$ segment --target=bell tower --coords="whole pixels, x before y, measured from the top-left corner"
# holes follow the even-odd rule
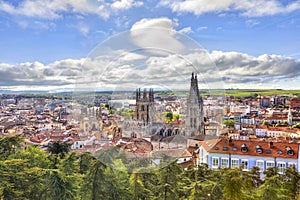
[[[136,109],[135,116],[136,120],[141,121],[143,125],[147,125],[153,122],[153,118],[154,100],[154,93],[152,88],[149,89],[148,95],[147,96],[147,91],[145,88],[141,97],[141,91],[139,87],[136,91]]]

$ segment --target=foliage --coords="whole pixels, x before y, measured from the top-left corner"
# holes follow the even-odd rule
[[[61,157],[59,158],[64,158],[66,154],[70,151],[70,147],[71,145],[69,143],[56,141],[56,142],[53,143],[48,146],[48,152],[50,152],[52,154],[58,155]]]
[[[292,128],[300,128],[300,123],[298,123],[294,125],[293,124]]]
[[[264,179],[261,178],[261,174],[258,167],[254,167],[247,173],[240,168],[227,168],[215,170],[209,169],[207,165],[203,164],[196,167],[191,165],[186,171],[178,163],[174,162],[161,166],[163,167],[154,171],[147,159],[144,165],[130,164],[131,162],[113,148],[105,152],[98,155],[98,159],[90,153],[86,153],[78,154],[74,152],[65,152],[64,156],[59,156],[59,153],[51,155],[36,147],[31,146],[21,149],[21,142],[15,138],[1,138],[0,142],[4,145],[1,150],[0,169],[0,199],[48,200],[69,199],[90,199],[95,200],[102,199],[141,200],[176,199],[199,200],[213,199],[228,200],[259,199],[274,200],[278,199],[293,200],[300,198],[300,174],[296,170],[295,166],[286,168],[284,174],[279,174],[277,167],[270,167],[263,173]],[[129,173],[131,166],[139,166],[139,168],[132,168],[133,172]],[[105,162],[109,163],[109,166],[104,165]]]
[[[234,121],[232,120],[224,120],[223,123],[225,125],[228,127],[234,127]]]
[[[0,137],[0,159],[5,159],[10,155],[14,153],[15,151],[21,147],[21,138],[17,136],[14,136],[10,137]]]
[[[289,125],[286,123],[278,123],[274,126],[279,127],[287,127]]]

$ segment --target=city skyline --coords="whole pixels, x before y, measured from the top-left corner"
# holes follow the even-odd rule
[[[208,58],[218,72],[218,78],[222,80],[223,88],[266,88],[299,89],[300,57],[300,30],[300,1],[288,1],[266,0],[258,1],[244,0],[238,3],[228,0],[220,2],[212,1],[171,1],[167,0],[147,1],[124,0],[118,1],[90,1],[86,0],[74,1],[25,1],[0,1],[0,19],[1,27],[0,32],[1,40],[0,71],[1,77],[0,81],[1,89],[20,90],[50,90],[71,89],[76,87],[77,76],[83,73],[87,75],[94,72],[81,66],[88,63],[90,58],[94,58],[93,52],[110,37],[128,32],[135,47],[144,49],[154,42],[157,49],[167,44],[169,50],[177,54],[163,56],[152,54],[147,55],[143,52],[134,52],[125,46],[119,47],[118,55],[128,63],[138,64],[143,63],[149,74],[152,70],[156,70],[157,75],[166,75],[157,78],[169,83],[174,82],[175,72],[181,71],[180,75],[185,77],[194,69],[188,69],[186,61],[179,65],[181,56],[195,64]],[[199,52],[182,52],[182,44],[178,37],[174,37],[174,32],[180,36],[194,41],[206,51],[203,58]],[[123,72],[127,70],[125,65],[115,70],[113,75],[121,75],[124,82],[130,82],[132,77]],[[138,29],[151,30],[164,30],[148,32],[149,40],[144,40],[139,37]],[[98,59],[94,66],[111,64],[113,60]],[[199,70],[203,77],[208,77],[212,74],[200,65]],[[162,34],[165,35],[164,45],[158,42]],[[203,85],[202,89],[213,89],[212,87]],[[130,68],[130,75],[137,70]],[[173,73],[165,70],[170,68],[174,69]],[[179,80],[179,84],[185,85],[183,80]],[[208,81],[215,82],[211,76]],[[154,68],[154,64],[161,67]],[[185,43],[185,47],[190,45]]]

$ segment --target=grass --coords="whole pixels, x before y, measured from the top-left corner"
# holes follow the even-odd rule
[[[300,97],[300,90],[290,90],[272,89],[259,90],[255,89],[237,89],[235,90],[225,90],[225,92],[226,96],[243,97],[247,97],[252,96],[254,97],[258,95],[267,96],[277,95],[278,96],[291,96]]]
[[[274,95],[281,96],[300,97],[300,90],[292,90],[270,89],[262,89],[264,90],[256,89],[233,89],[219,90],[215,89],[217,90],[201,90],[199,91],[201,95],[201,96],[205,97],[206,96],[222,96],[247,97],[251,97],[249,96],[255,97],[258,95],[266,96],[270,96]],[[115,93],[109,92],[98,92],[94,93],[92,92],[88,92],[81,94],[80,93],[81,97],[88,97],[92,96],[96,97],[105,96],[121,96],[127,91],[120,91]],[[155,96],[187,96],[189,92],[190,91],[185,91],[180,90],[176,91],[153,91],[155,92]],[[58,93],[56,94],[23,94],[23,96],[32,97],[47,97],[56,96],[61,98],[62,97],[70,97],[74,94],[70,93]],[[134,95],[134,92],[132,92],[132,95]]]

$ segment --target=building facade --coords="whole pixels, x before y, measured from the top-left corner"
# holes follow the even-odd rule
[[[209,140],[200,142],[199,155],[198,163],[206,163],[211,169],[226,168],[230,168],[241,167],[243,171],[249,171],[255,166],[259,168],[261,173],[261,177],[263,177],[263,171],[270,167],[278,167],[278,173],[284,173],[285,169],[290,166],[294,165],[299,173],[299,166],[300,162],[299,155],[299,144],[297,143],[282,142],[253,141],[238,140],[226,139],[216,139],[214,140]]]
[[[136,120],[141,122],[144,126],[148,125],[153,122],[154,118],[154,92],[152,88],[151,87],[149,91],[147,96],[147,91],[145,88],[141,97],[141,91],[139,87],[136,91],[136,103],[135,118]]]

